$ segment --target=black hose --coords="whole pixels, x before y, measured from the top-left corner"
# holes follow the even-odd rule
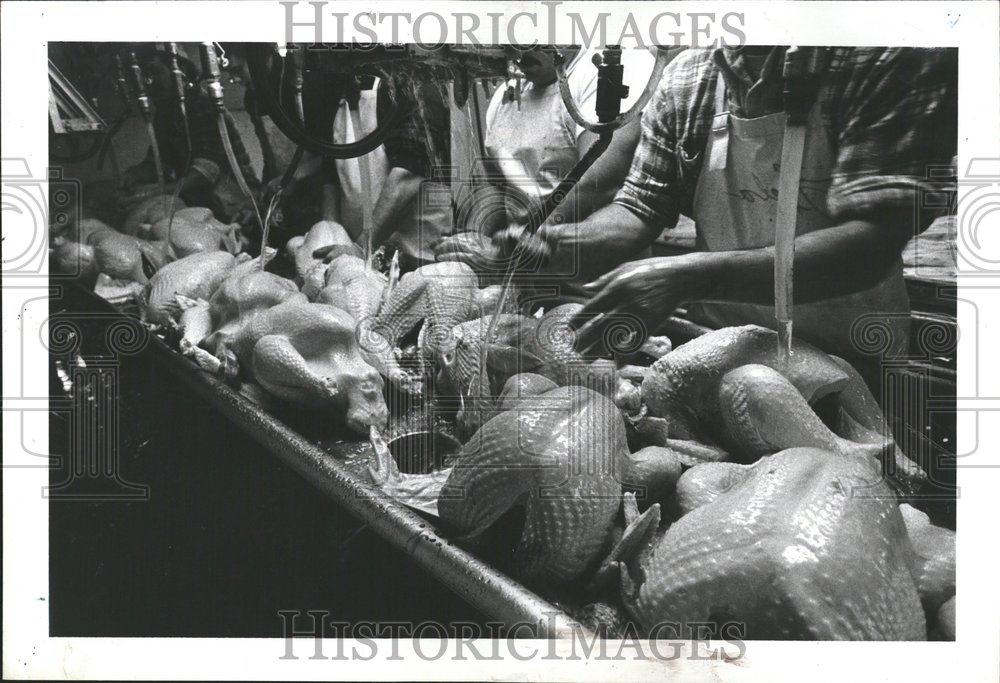
[[[470,87],[470,94],[473,104],[477,134],[477,140],[481,159],[485,159],[486,155],[485,142],[485,137],[481,114],[481,106],[479,100],[476,81],[473,78]]]
[[[410,112],[409,107],[395,107],[382,123],[371,133],[353,142],[344,144],[334,144],[317,138],[306,130],[303,124],[293,116],[289,116],[281,100],[281,94],[273,86],[269,66],[269,59],[273,53],[273,44],[261,43],[247,45],[247,64],[249,73],[271,119],[283,134],[304,149],[322,156],[338,159],[355,158],[371,152],[381,145],[392,131],[396,129]]]
[[[535,232],[551,215],[561,202],[575,186],[582,176],[607,149],[612,141],[613,132],[604,132],[590,146],[583,156],[560,182],[552,192],[548,194],[538,206],[530,211],[524,233],[530,234]]]

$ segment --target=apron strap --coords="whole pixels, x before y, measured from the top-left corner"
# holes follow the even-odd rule
[[[708,162],[708,170],[725,170],[727,161],[729,136],[728,132],[729,120],[729,111],[725,96],[726,92],[724,79],[720,71],[717,75],[714,97],[714,113],[712,122],[710,156]]]

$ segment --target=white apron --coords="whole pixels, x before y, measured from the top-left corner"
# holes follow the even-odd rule
[[[362,168],[367,164],[370,180],[370,207],[375,206],[388,171],[388,164],[384,147],[380,146],[365,156],[366,164],[362,164],[362,158],[334,159],[340,186],[339,204],[340,208],[339,222],[353,235],[361,234],[363,224],[365,187]],[[366,136],[378,126],[376,109],[378,80],[371,90],[362,90],[357,104],[361,130],[355,130],[355,122],[351,114],[347,99],[341,99],[333,121],[333,143],[338,144],[348,144]]]
[[[443,236],[452,233],[453,215],[450,186],[441,182],[424,181],[416,198],[399,213],[400,219],[387,243],[417,261],[435,261],[432,246]],[[373,209],[379,198],[390,169],[384,148],[381,145],[364,157],[335,160],[341,188],[340,203],[340,220],[352,235],[360,234],[363,225],[365,188],[363,170],[367,164],[370,180],[370,205]],[[361,91],[358,106],[360,130],[356,130],[347,101],[342,99],[334,119],[334,143],[352,142],[369,134],[377,127],[377,96],[379,82],[377,78],[373,89]]]
[[[717,252],[760,248],[774,245],[776,201],[786,113],[782,112],[744,120],[729,113],[722,74],[717,81],[713,127],[704,154],[704,164],[695,190],[694,211],[699,249]],[[884,313],[878,320],[866,318],[864,322],[888,327],[893,345],[887,352],[904,352],[908,343],[909,305],[900,260],[884,280],[869,290],[793,307],[793,334],[834,354],[854,357],[863,352],[852,338],[852,325],[861,316]],[[809,113],[800,185],[796,235],[800,235],[832,226],[833,222],[826,209],[826,199],[836,158],[817,103]],[[695,303],[688,309],[692,318],[714,327],[753,323],[775,329],[774,306],[736,303]],[[860,329],[853,334],[859,339]]]

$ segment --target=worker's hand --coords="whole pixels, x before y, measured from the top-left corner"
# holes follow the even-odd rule
[[[558,243],[559,233],[557,226],[542,225],[534,234],[525,234],[523,227],[509,227],[494,234],[492,240],[506,260],[514,259],[518,262],[517,269],[522,272],[536,272],[544,270],[549,266],[555,247]]]
[[[595,295],[570,321],[570,326],[577,330],[576,348],[582,352],[604,345],[609,351],[624,351],[633,346],[637,347],[682,303],[707,297],[717,273],[694,255],[650,258],[624,264],[584,286],[584,290]]]
[[[260,227],[257,223],[256,214],[251,206],[243,206],[236,209],[230,218],[230,223],[236,223],[242,226],[246,226],[256,234],[260,234]],[[277,222],[274,216],[272,216],[272,221]]]
[[[296,178],[292,178],[287,186],[282,189],[280,184],[283,177],[279,176],[272,179],[265,184],[261,191],[262,209],[267,206],[273,197],[281,190],[283,198],[293,193],[296,188],[297,182]]]
[[[523,233],[523,228],[519,227],[506,227],[493,233],[490,238],[493,243],[502,254],[510,254]],[[527,236],[523,239],[528,240]]]
[[[503,271],[506,263],[499,248],[488,238],[476,232],[463,232],[444,238],[433,247],[436,261],[458,261],[466,264],[478,272],[486,272]]]

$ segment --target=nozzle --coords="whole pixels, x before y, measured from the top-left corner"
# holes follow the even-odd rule
[[[139,107],[140,112],[146,121],[151,121],[153,112],[151,103],[145,91],[143,74],[136,54],[134,50],[130,50],[129,55],[130,65],[130,69],[133,79],[133,85],[136,95],[136,101]]]
[[[515,59],[507,59],[507,87],[504,96],[507,101],[516,101],[520,111],[522,88],[522,80],[524,76]]]
[[[174,79],[178,106],[181,112],[182,116],[186,117],[186,76],[179,66],[178,55],[179,57],[177,42],[168,42],[167,49],[170,59],[170,66]]]
[[[783,105],[791,123],[803,124],[808,117],[808,113],[814,101],[821,80],[818,76],[826,65],[826,52],[823,48],[790,46],[786,51],[782,68],[783,86]]]
[[[200,51],[203,75],[206,91],[213,101],[218,111],[225,111],[224,95],[221,83],[221,72],[214,42],[203,42],[200,46]]]
[[[600,56],[594,54],[593,61],[598,70],[598,76],[595,109],[599,121],[603,123],[615,120],[621,112],[621,102],[628,95],[629,89],[623,82],[623,66],[621,62],[621,46],[611,45],[605,48]]]

